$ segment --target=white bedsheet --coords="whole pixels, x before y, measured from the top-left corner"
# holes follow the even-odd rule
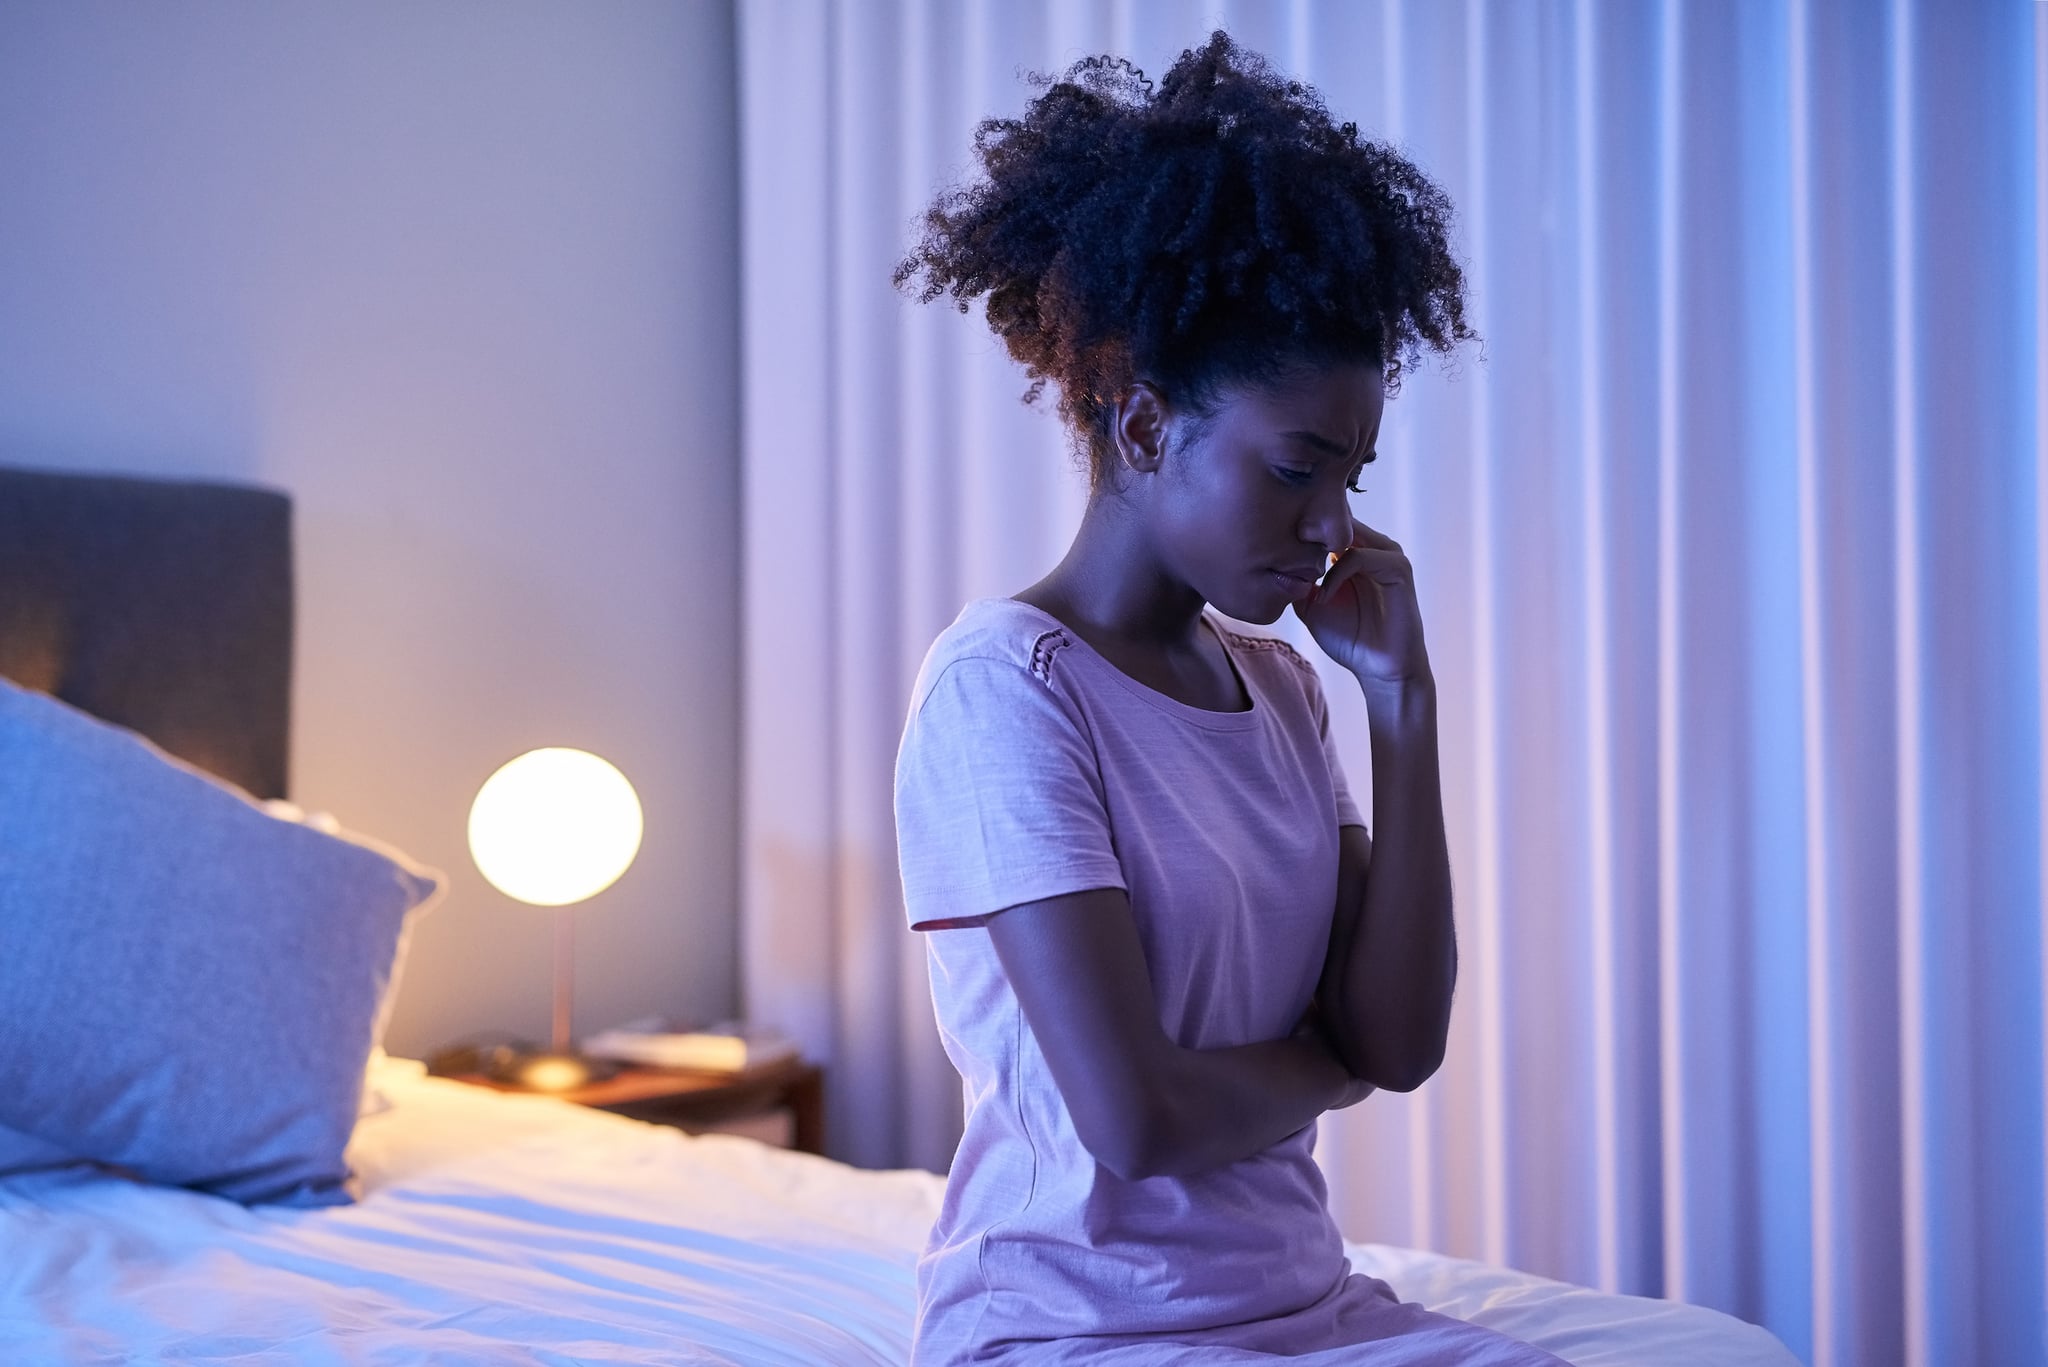
[[[927,1172],[870,1172],[732,1137],[697,1137],[540,1098],[498,1094],[424,1076],[418,1064],[390,1059],[374,1075],[389,1107],[360,1121],[349,1155],[362,1177],[363,1199],[353,1206],[312,1210],[246,1209],[215,1197],[142,1185],[78,1166],[0,1179],[0,1362],[70,1367],[87,1363],[384,1364],[895,1364],[906,1360],[914,1303],[914,1264],[944,1184]],[[1354,1266],[1428,1306],[1536,1343],[1582,1367],[1669,1363],[1706,1367],[1783,1367],[1796,1361],[1766,1332],[1709,1310],[1601,1293],[1420,1251],[1350,1244]]]

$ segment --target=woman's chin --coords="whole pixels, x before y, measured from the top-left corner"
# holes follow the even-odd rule
[[[1211,599],[1210,604],[1216,611],[1234,620],[1253,625],[1267,626],[1277,622],[1294,600],[1268,593],[1256,596],[1248,595],[1237,601]]]
[[[1241,600],[1233,604],[1212,600],[1218,610],[1237,620],[1256,625],[1270,625],[1279,620],[1287,608],[1304,602],[1315,587],[1312,581],[1298,580],[1274,571],[1263,571],[1261,591],[1245,593]]]

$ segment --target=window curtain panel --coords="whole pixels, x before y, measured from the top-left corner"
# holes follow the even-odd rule
[[[1357,514],[1402,542],[1415,563],[1440,693],[1441,748],[1463,968],[1447,1062],[1430,1084],[1325,1118],[1318,1149],[1347,1235],[1478,1258],[1618,1291],[1683,1298],[1762,1323],[1816,1365],[2044,1361],[2044,727],[2043,257],[2048,5],[2020,0],[1170,4],[1027,0],[744,0],[740,7],[745,355],[743,965],[745,1001],[829,1061],[832,1148],[857,1164],[946,1166],[961,1105],[931,1017],[922,944],[904,928],[890,814],[893,755],[922,652],[968,598],[1020,590],[1057,561],[1077,524],[1085,488],[1052,412],[1019,404],[1025,383],[978,318],[899,297],[889,277],[932,193],[970,171],[973,123],[1023,108],[1023,76],[1108,50],[1156,75],[1216,25],[1320,89],[1337,115],[1403,147],[1454,199],[1482,349],[1418,371],[1393,402]],[[1367,788],[1369,741],[1355,685],[1327,674],[1347,770]]]

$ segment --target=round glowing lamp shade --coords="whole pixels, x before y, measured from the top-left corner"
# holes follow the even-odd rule
[[[633,787],[616,767],[596,755],[570,748],[543,748],[524,753],[498,769],[480,788],[469,815],[468,837],[475,864],[490,883],[512,898],[537,906],[564,906],[596,895],[623,874],[637,854],[643,835],[643,812]]]

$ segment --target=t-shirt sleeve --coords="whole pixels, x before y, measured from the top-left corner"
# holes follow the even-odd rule
[[[945,664],[906,722],[895,772],[895,813],[900,867],[908,922],[915,931],[975,926],[1007,907],[1089,889],[1127,887],[1113,849],[1102,780],[1085,724],[1066,700],[1024,667],[995,659],[965,656]]]
[[[1331,730],[1327,700],[1321,688],[1319,677],[1314,668],[1304,660],[1302,664],[1311,705],[1329,772],[1335,800],[1338,826],[1366,826],[1362,814],[1351,794]]]

